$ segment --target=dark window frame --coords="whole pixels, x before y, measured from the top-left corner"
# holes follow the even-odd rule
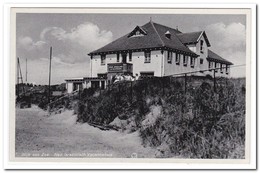
[[[106,63],[106,55],[104,54],[102,55],[101,56],[101,65],[105,65]]]
[[[203,58],[200,58],[200,64],[203,64],[204,60]]]
[[[190,62],[191,67],[194,68],[195,66],[195,57],[190,57],[191,61]]]
[[[229,74],[230,65],[226,64],[226,74]]]
[[[121,54],[117,53],[117,62],[120,62],[120,55]]]
[[[129,62],[132,62],[132,52],[129,52]]]
[[[223,65],[224,64],[220,63],[220,72],[223,73]]]
[[[151,51],[145,51],[144,54],[144,63],[151,63]]]
[[[183,66],[187,66],[188,62],[188,56],[187,55],[183,55]]]
[[[176,65],[180,65],[180,63],[181,59],[180,61],[181,57],[180,58],[181,54],[177,53],[175,53],[176,57],[175,58]]]
[[[209,71],[212,71],[213,64],[212,63],[214,62],[211,61],[207,61],[210,63],[208,65]]]
[[[171,64],[172,64],[173,52],[172,51],[168,51],[167,60],[168,63]]]
[[[218,68],[217,70],[218,67],[218,63],[216,62],[215,62],[215,72],[218,72]]]

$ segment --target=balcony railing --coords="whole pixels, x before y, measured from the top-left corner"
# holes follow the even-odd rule
[[[129,63],[111,63],[107,65],[108,71],[108,73],[132,73],[133,71],[133,65]]]

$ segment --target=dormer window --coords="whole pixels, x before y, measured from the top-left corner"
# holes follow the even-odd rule
[[[165,37],[169,39],[171,39],[171,34],[168,30],[165,34]]]
[[[146,32],[142,27],[138,26],[127,36],[130,37],[136,37],[143,36],[147,34]]]

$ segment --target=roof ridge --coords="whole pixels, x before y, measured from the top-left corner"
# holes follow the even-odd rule
[[[151,24],[156,33],[160,40],[162,44],[162,46],[165,46],[165,44],[159,34],[157,30],[152,21],[150,21]]]
[[[175,36],[179,41],[182,45],[188,49],[190,49],[186,46],[185,46],[177,35],[178,34],[173,33]]]
[[[191,32],[179,33],[175,35],[181,35],[186,34],[195,33],[204,32],[204,30],[200,30],[202,31],[197,31]]]
[[[161,24],[154,22],[152,23],[156,23],[154,24],[159,25],[167,28],[173,30],[175,30],[175,33],[177,31],[181,33],[183,33],[181,31],[176,29],[172,27]]]

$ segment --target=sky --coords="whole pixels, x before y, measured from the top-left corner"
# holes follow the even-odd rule
[[[151,17],[153,22],[168,26],[173,28],[177,28],[182,32],[206,31],[207,36],[211,44],[210,49],[226,59],[232,62],[236,65],[245,64],[246,60],[246,15],[214,14],[145,14],[91,14],[39,13],[17,13],[16,20],[16,55],[20,60],[24,80],[25,78],[25,63],[27,58],[27,82],[38,84],[48,84],[48,77],[50,48],[52,45],[52,73],[51,84],[57,84],[65,82],[65,79],[89,76],[90,68],[89,64],[90,60],[88,53],[103,46],[120,37],[132,31],[137,25],[141,26],[149,22]],[[231,68],[231,77],[245,77],[245,67]]]

